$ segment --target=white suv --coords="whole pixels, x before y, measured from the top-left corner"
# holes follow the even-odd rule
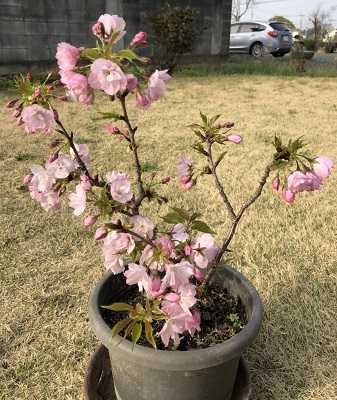
[[[257,57],[259,57],[267,53],[271,53],[274,57],[280,57],[291,51],[293,42],[291,30],[285,25],[278,22],[271,21],[267,23],[259,22],[244,22],[236,23],[231,25],[230,42],[230,53],[247,53]]]

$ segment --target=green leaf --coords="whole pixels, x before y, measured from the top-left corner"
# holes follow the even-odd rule
[[[214,165],[215,167],[215,168],[220,164],[224,157],[227,153],[228,152],[224,152],[222,153],[221,153]]]
[[[216,121],[220,118],[221,114],[219,114],[214,116],[210,119],[209,124],[211,126],[213,126]]]
[[[132,341],[135,345],[137,343],[142,333],[142,323],[140,322],[136,322],[132,330]]]
[[[99,57],[102,53],[102,51],[100,49],[96,48],[86,48],[81,51],[81,57],[86,58],[91,60],[95,60],[95,59],[99,58]]]
[[[119,321],[113,326],[112,331],[112,335],[113,337],[119,334],[122,330],[126,328],[126,326],[130,323],[131,319],[130,318],[126,318],[124,319]]]
[[[131,62],[136,59],[138,59],[138,57],[136,53],[130,49],[122,49],[116,53],[116,57],[117,56],[122,59],[126,59],[127,61]]]
[[[100,306],[103,308],[108,309],[114,311],[120,312],[121,311],[130,311],[134,308],[132,306],[126,303],[113,303],[113,304],[106,306]]]
[[[162,218],[166,223],[173,224],[183,223],[186,220],[177,213],[175,212],[171,212]]]
[[[207,116],[200,111],[200,116],[205,126],[208,126],[208,120]]]
[[[148,321],[144,321],[145,327],[145,335],[147,340],[152,346],[152,347],[156,349],[157,348],[155,340],[153,334],[153,329],[151,323]]]
[[[186,220],[186,221],[190,219],[190,216],[188,212],[180,208],[174,207],[171,208],[179,215]]]
[[[98,117],[92,117],[92,120],[95,121],[107,119],[113,120],[114,121],[123,120],[124,118],[122,115],[116,112],[100,112],[98,113],[102,116]]]
[[[197,231],[205,233],[214,234],[216,233],[204,222],[199,220],[195,220],[192,225],[191,228]]]

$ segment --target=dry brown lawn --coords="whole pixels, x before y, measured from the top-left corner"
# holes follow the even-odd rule
[[[87,320],[87,303],[90,290],[104,272],[100,254],[100,245],[93,242],[92,236],[70,212],[59,214],[46,213],[20,189],[22,176],[28,172],[30,164],[39,162],[48,155],[47,138],[40,135],[26,136],[13,125],[10,116],[1,108],[0,121],[1,210],[0,301],[0,400],[69,400],[82,398],[82,384],[89,357],[98,344],[89,328]],[[337,388],[336,298],[337,292],[337,220],[336,216],[337,176],[336,170],[321,192],[302,196],[293,206],[286,206],[269,186],[262,197],[242,222],[237,236],[232,246],[233,256],[231,263],[246,274],[258,289],[265,305],[264,323],[258,339],[246,354],[252,373],[255,400],[335,400]],[[142,161],[160,165],[162,175],[174,174],[177,157],[183,152],[188,152],[194,138],[185,125],[197,120],[199,110],[211,114],[222,113],[226,119],[235,121],[245,140],[242,146],[231,146],[221,171],[226,186],[237,207],[253,189],[272,152],[268,141],[276,134],[294,138],[304,134],[314,152],[337,158],[337,84],[336,79],[227,76],[204,78],[178,78],[171,81],[167,97],[147,112],[132,110],[132,116],[139,119]],[[59,106],[65,124],[77,133],[78,142],[85,141],[90,145],[95,166],[104,161],[103,170],[130,169],[130,156],[122,143],[102,132],[102,124],[91,120],[95,110],[74,104]],[[164,193],[173,199],[173,204],[200,208],[204,216],[220,235],[226,229],[227,216],[208,176],[191,193],[181,193],[174,182],[163,189]],[[108,109],[100,97],[97,104],[101,111]],[[1,101],[10,98],[10,92],[2,92]],[[154,213],[159,209],[153,203],[149,212]]]

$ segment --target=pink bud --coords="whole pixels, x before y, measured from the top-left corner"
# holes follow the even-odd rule
[[[84,225],[87,227],[91,226],[95,224],[97,220],[97,216],[90,215],[88,216],[84,219]]]
[[[173,303],[179,301],[180,297],[179,295],[173,292],[171,292],[165,295],[165,300],[166,300]]]
[[[101,22],[96,22],[92,27],[92,32],[95,36],[100,37],[103,35],[103,26]]]
[[[161,181],[162,184],[166,184],[170,182],[171,178],[170,176],[166,176],[168,177],[164,177]]]
[[[54,118],[57,122],[59,120],[59,116],[57,110],[56,109],[52,109],[54,116]]]
[[[282,197],[285,202],[289,204],[292,204],[295,200],[295,194],[289,190],[288,189],[284,189],[282,193]]]
[[[200,282],[203,282],[204,278],[202,272],[197,268],[195,268],[194,271],[194,275],[196,279]]]
[[[51,154],[49,157],[48,156],[47,163],[49,163],[49,164],[53,162],[57,159],[58,159],[58,153],[53,153],[55,154]]]
[[[227,136],[227,140],[231,142],[236,144],[240,144],[242,141],[242,137],[240,135],[234,134],[235,135],[231,135]]]
[[[192,252],[192,249],[190,245],[186,244],[184,248],[184,253],[186,256],[190,256]]]
[[[277,177],[275,177],[272,182],[272,188],[276,190],[277,191],[279,190],[280,184],[280,179]]]
[[[91,187],[91,185],[89,177],[86,175],[81,175],[80,179],[81,181],[81,185],[85,191],[89,191]]]
[[[26,77],[29,81],[33,81],[33,77],[31,72],[28,72],[26,76]]]
[[[95,233],[95,240],[100,240],[104,239],[107,235],[108,233],[106,229],[101,227],[97,229]]]
[[[235,123],[233,122],[226,122],[224,125],[225,128],[229,129],[234,127],[235,125]]]
[[[33,175],[26,175],[25,177],[24,175],[23,181],[24,185],[29,185],[29,184],[31,181],[33,177]]]
[[[6,107],[9,108],[13,108],[16,104],[18,101],[18,99],[13,99],[15,100],[12,100],[6,103]]]
[[[50,84],[46,86],[47,90],[50,91],[54,90],[55,89],[53,85],[51,84]]]
[[[41,96],[41,91],[39,87],[36,87],[33,94],[33,97],[36,98]]]
[[[193,184],[193,179],[192,181],[191,177],[187,176],[183,176],[180,178],[180,182],[184,189],[188,190],[192,188]]]
[[[137,92],[136,95],[136,104],[138,108],[144,109],[148,108],[151,104],[151,101],[147,95],[143,93],[139,92]]]
[[[147,46],[147,33],[145,32],[138,32],[133,38],[130,44],[130,46],[138,46],[143,47]]]
[[[53,141],[55,142],[52,142],[48,144],[48,148],[52,149],[58,146],[59,143],[57,141]]]
[[[120,134],[120,132],[119,128],[111,123],[109,123],[105,125],[105,129],[108,133],[113,134]]]
[[[137,77],[132,74],[126,74],[127,82],[127,87],[128,91],[132,92],[132,91],[136,89],[138,84],[138,80]]]

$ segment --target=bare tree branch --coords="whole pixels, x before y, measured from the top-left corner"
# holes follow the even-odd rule
[[[250,6],[254,4],[255,0],[233,0],[232,5],[232,16],[235,22],[239,22],[242,17],[246,14]]]

